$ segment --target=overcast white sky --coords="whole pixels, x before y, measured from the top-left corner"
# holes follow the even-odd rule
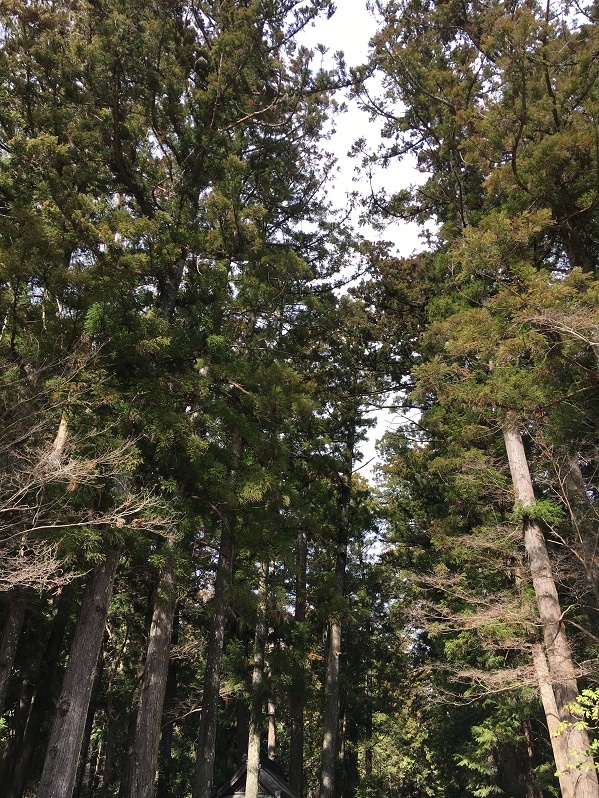
[[[329,49],[323,66],[332,66],[334,52],[343,51],[348,66],[356,66],[367,61],[369,40],[377,30],[377,20],[366,8],[366,0],[338,0],[337,9],[331,19],[320,19],[304,31],[300,39],[301,43],[313,49],[320,43]],[[361,182],[356,171],[359,164],[358,160],[348,158],[347,154],[354,143],[361,136],[372,138],[375,147],[379,128],[376,122],[372,122],[366,113],[362,112],[354,101],[347,100],[348,110],[337,117],[335,121],[336,131],[331,141],[327,143],[326,149],[334,152],[338,160],[338,170],[331,196],[336,205],[342,205],[346,194],[354,190],[368,191],[368,185],[364,177]],[[402,223],[391,226],[384,234],[376,233],[367,227],[361,228],[361,233],[367,237],[378,238],[383,237],[395,244],[400,255],[408,255],[421,248],[418,237],[419,229],[415,224]],[[423,178],[414,168],[408,158],[401,164],[395,164],[389,169],[381,172],[377,178],[380,183],[396,190],[405,187],[414,182],[422,182]],[[316,52],[315,59],[320,57]]]
[[[368,42],[377,29],[376,19],[366,10],[366,0],[338,0],[338,8],[330,20],[323,19],[304,31],[300,40],[302,44],[313,49],[319,44],[327,46],[329,61],[324,61],[324,66],[332,66],[332,56],[337,51],[343,51],[348,65],[355,67],[368,59]],[[372,136],[375,147],[379,129],[364,112],[360,111],[355,102],[348,100],[348,111],[335,119],[336,131],[331,141],[326,143],[326,149],[335,153],[338,160],[338,170],[333,188],[330,194],[335,205],[341,206],[347,193],[355,190],[367,192],[369,187],[364,179],[356,181],[356,169],[358,162],[347,157],[348,152],[355,140],[362,136]],[[407,255],[422,248],[418,238],[419,228],[414,224],[401,223],[392,225],[382,233],[374,231],[366,226],[359,229],[363,236],[374,240],[383,238],[394,243],[398,254]],[[375,461],[375,442],[389,429],[395,427],[400,420],[383,411],[377,414],[377,426],[371,431],[368,442],[362,445],[364,467],[359,472],[370,477]],[[422,177],[407,160],[401,164],[396,164],[381,173],[378,179],[392,190],[402,189],[411,183],[422,182]]]

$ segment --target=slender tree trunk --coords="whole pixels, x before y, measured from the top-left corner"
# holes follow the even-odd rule
[[[234,546],[233,517],[229,507],[229,511],[223,520],[214,592],[214,607],[209,636],[202,699],[202,709],[199,738],[197,746],[193,798],[210,798],[214,766],[218,705],[226,620],[229,594],[232,582]],[[233,464],[227,480],[229,490],[233,489],[237,476],[237,468],[242,446],[241,436],[237,432],[233,434],[232,445]]]
[[[259,786],[260,740],[262,713],[265,649],[267,633],[267,616],[268,564],[264,563],[261,569],[255,638],[254,643],[254,658],[252,674],[252,692],[248,742],[246,781],[245,798],[258,798]]]
[[[5,783],[9,782],[13,770],[16,757],[21,747],[27,726],[27,721],[29,714],[34,693],[34,686],[29,680],[25,679],[22,683],[18,702],[15,706],[6,746],[3,753],[0,774],[0,783]]]
[[[38,744],[42,725],[51,707],[51,691],[58,664],[70,612],[74,589],[73,583],[69,583],[62,591],[52,625],[52,629],[37,672],[35,693],[28,718],[24,737],[19,749],[5,798],[20,798],[25,786],[32,756]]]
[[[220,682],[228,597],[231,586],[234,544],[232,531],[228,519],[222,527],[218,564],[214,592],[214,606],[208,643],[207,657],[202,696],[202,709],[199,740],[197,750],[193,798],[209,798],[211,792],[215,753],[218,702],[220,691]]]
[[[156,784],[156,773],[160,741],[161,724],[167,680],[172,629],[177,597],[174,568],[169,564],[162,572],[157,589],[149,637],[136,724],[130,771],[128,798],[153,798]]]
[[[269,696],[268,703],[268,725],[267,748],[267,756],[269,760],[274,761],[276,757],[276,705],[273,698]]]
[[[93,685],[96,666],[101,646],[110,601],[119,560],[119,550],[112,550],[103,563],[95,568],[85,593],[63,683],[48,747],[37,798],[71,798],[75,782],[78,762]]]
[[[331,621],[328,629],[325,692],[325,707],[323,721],[323,737],[320,790],[320,798],[335,798],[335,779],[338,748],[339,692],[339,662],[341,650],[341,624],[337,621]]]
[[[307,536],[304,529],[300,529],[298,533],[297,552],[296,593],[294,615],[296,627],[300,628],[301,632],[295,639],[296,666],[292,679],[291,702],[290,764],[289,775],[289,783],[292,790],[299,796],[303,796],[303,771],[305,680],[305,642],[303,628],[306,618],[307,592]]]
[[[0,642],[0,715],[3,710],[7,692],[25,616],[27,605],[25,595],[18,589],[10,602]]]
[[[336,776],[339,741],[340,662],[342,629],[340,620],[337,616],[329,619],[327,642],[327,651],[325,685],[325,702],[323,718],[323,739],[319,798],[337,798],[336,787]],[[335,572],[335,594],[338,599],[343,599],[349,528],[349,517],[351,494],[351,471],[343,482],[341,488]],[[348,448],[353,453],[353,445]]]
[[[367,706],[366,710],[367,714],[366,733],[367,743],[365,749],[365,759],[364,766],[366,775],[372,774],[373,766],[373,748],[372,744],[373,724],[373,678],[372,665],[369,663],[366,676],[366,698]]]
[[[564,726],[560,733],[565,737],[568,753],[568,768],[573,774],[576,798],[598,798],[599,790],[593,759],[588,755],[589,741],[587,731],[576,726],[579,719],[574,716],[569,708],[578,695],[575,670],[563,623],[560,605],[544,536],[538,524],[525,515],[523,521],[525,546],[529,561],[533,585],[535,591],[552,686],[560,719]],[[524,509],[534,502],[534,493],[527,460],[519,431],[512,427],[505,430],[504,435],[517,504]]]
[[[165,699],[165,706],[159,755],[159,775],[157,789],[157,798],[171,798],[173,791],[172,783],[173,775],[173,761],[172,752],[175,710],[177,695],[177,657],[171,659],[168,671]],[[173,629],[171,639],[171,652],[178,643],[179,637],[180,607],[177,606],[173,621]]]

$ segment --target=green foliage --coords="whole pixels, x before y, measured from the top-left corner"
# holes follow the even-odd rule
[[[553,500],[549,499],[541,499],[524,505],[520,504],[516,504],[510,516],[513,521],[520,522],[524,519],[541,522],[550,526],[558,523],[564,519],[564,509]]]

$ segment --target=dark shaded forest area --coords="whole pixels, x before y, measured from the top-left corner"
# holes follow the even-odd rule
[[[332,0],[0,0],[0,795],[8,798],[206,798],[246,762],[246,797],[258,798],[260,760],[275,760],[296,798],[597,798],[599,594],[598,386],[599,378],[599,5],[550,0],[378,0],[370,5],[378,23],[367,64],[349,69],[340,53],[329,70],[298,39],[313,20],[335,14]],[[354,143],[354,161],[366,176],[385,168],[387,187],[352,199],[381,237],[368,241],[326,197],[335,159],[325,153],[332,119],[341,126],[344,101],[370,113],[373,136]],[[360,459],[375,412],[386,410],[396,422],[379,444],[380,464],[374,484],[361,476]],[[424,230],[420,253],[401,258],[384,229],[393,220],[416,221]],[[415,160],[422,179],[407,189],[392,177],[406,156]]]

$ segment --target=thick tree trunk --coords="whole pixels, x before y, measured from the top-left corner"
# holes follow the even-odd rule
[[[263,563],[259,589],[259,601],[257,610],[256,629],[254,643],[250,718],[248,738],[246,782],[245,793],[245,798],[258,798],[259,784],[260,745],[263,693],[265,648],[267,633],[267,618],[266,614],[268,575],[268,565]]]
[[[327,644],[325,687],[325,703],[323,717],[323,738],[319,798],[337,798],[336,785],[336,776],[339,741],[339,719],[341,639],[342,635],[341,624],[339,617],[332,617],[329,621]],[[339,519],[335,569],[335,594],[338,599],[343,599],[349,528],[349,518],[351,494],[351,472],[342,482],[339,509]],[[353,445],[348,448],[353,453]]]
[[[575,670],[563,623],[560,605],[544,536],[538,524],[524,515],[523,523],[525,548],[528,556],[533,585],[535,591],[552,685],[560,720],[565,725],[560,733],[565,737],[568,751],[568,769],[574,774],[576,798],[598,798],[599,788],[593,760],[588,754],[589,742],[587,731],[576,726],[578,719],[571,712],[569,708],[578,695]],[[505,430],[504,437],[517,504],[524,509],[534,502],[534,493],[527,460],[519,431],[513,427]]]
[[[541,643],[535,643],[532,649],[533,662],[538,683],[540,695],[550,737],[562,798],[574,798],[575,792],[572,774],[568,769],[568,753],[566,736],[560,733],[560,717],[553,689],[545,652]]]
[[[72,645],[48,747],[37,798],[71,798],[77,773],[77,767],[93,685],[96,666],[101,646],[110,601],[119,560],[119,551],[113,550],[108,555],[105,561],[94,569],[83,600],[74,640]]]
[[[174,793],[172,784],[173,778],[173,759],[172,752],[175,710],[177,697],[177,660],[175,656],[170,662],[168,672],[165,699],[165,707],[159,753],[159,774],[157,788],[157,798],[172,798]],[[176,607],[173,623],[173,629],[171,637],[171,653],[178,642],[179,637],[180,609]]]
[[[292,791],[299,796],[303,795],[304,722],[305,682],[305,643],[303,631],[295,638],[296,667],[292,676],[291,707],[290,757],[289,782]],[[301,529],[298,533],[297,546],[297,555],[296,590],[294,616],[296,626],[302,627],[306,619],[307,593],[307,536],[305,530]]]
[[[81,795],[86,773],[89,773],[90,760],[94,755],[90,756],[91,739],[98,705],[99,692],[101,688],[102,676],[104,668],[104,658],[102,650],[98,659],[90,703],[87,715],[77,773],[73,795],[77,798]]]
[[[3,710],[7,692],[25,616],[27,604],[24,594],[17,590],[10,602],[0,642],[0,715]]]
[[[7,790],[6,798],[20,798],[25,786],[32,757],[38,743],[43,722],[51,707],[51,692],[69,617],[74,589],[71,582],[62,591],[47,644],[39,666],[35,682],[35,693],[31,706],[23,739],[19,747],[11,777]]]
[[[234,545],[233,534],[228,520],[223,523],[214,593],[214,605],[209,637],[202,700],[202,709],[199,740],[197,750],[193,798],[209,798],[211,792],[215,753],[218,702],[220,691],[220,682],[228,597],[231,588]]]
[[[153,798],[156,784],[156,774],[160,740],[161,724],[170,656],[171,636],[177,596],[174,568],[169,565],[163,570],[158,584],[151,624],[137,716],[131,762],[128,798]]]

